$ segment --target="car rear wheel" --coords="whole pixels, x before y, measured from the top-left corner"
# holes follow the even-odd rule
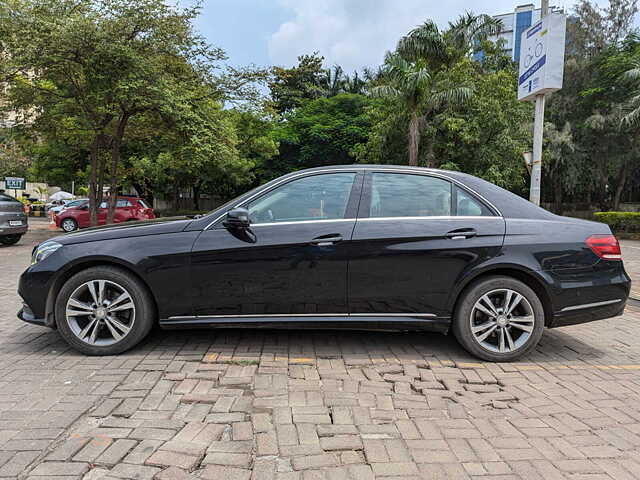
[[[453,331],[457,339],[467,351],[484,360],[502,362],[515,360],[528,352],[536,346],[544,330],[544,311],[542,303],[536,293],[524,283],[511,277],[495,276],[477,282],[466,289],[458,304],[453,325]]]
[[[22,236],[17,234],[15,235],[10,235],[0,236],[0,242],[1,244],[9,246],[9,245],[13,245],[19,242]]]
[[[66,232],[70,232],[74,231],[78,229],[78,225],[76,221],[71,218],[67,218],[61,221],[61,228]]]
[[[73,276],[64,284],[57,297],[55,311],[56,323],[61,334],[72,347],[88,355],[111,355],[123,352],[138,344],[149,332],[154,322],[155,312],[152,299],[146,288],[136,277],[125,271],[118,268],[105,266],[89,268]]]

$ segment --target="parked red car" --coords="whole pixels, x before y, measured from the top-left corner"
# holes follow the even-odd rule
[[[147,220],[156,218],[153,211],[142,199],[134,197],[118,197],[116,207],[114,214],[114,223],[119,223],[129,221]],[[90,226],[89,202],[87,201],[80,205],[64,209],[57,215],[55,215],[55,222],[57,227],[61,228],[66,232],[70,232],[80,228],[85,228]],[[106,224],[108,205],[107,201],[103,201],[98,211],[98,224],[102,225]]]

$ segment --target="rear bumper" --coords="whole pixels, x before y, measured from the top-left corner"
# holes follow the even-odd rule
[[[562,311],[555,314],[549,327],[552,328],[573,325],[610,318],[622,315],[624,311],[626,303],[626,299],[612,300],[598,304],[585,305],[578,308]]]
[[[618,316],[623,313],[630,291],[631,281],[624,269],[622,262],[612,261],[602,261],[592,268],[577,270],[569,270],[553,273],[546,272],[550,281],[554,314],[546,325],[551,328],[584,323]]]
[[[0,230],[0,236],[19,235],[21,235],[25,234],[28,230],[28,225],[24,224],[26,225],[15,227],[3,226]]]

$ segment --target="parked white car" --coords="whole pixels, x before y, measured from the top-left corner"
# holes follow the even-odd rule
[[[88,199],[82,198],[83,199],[69,200],[63,200],[61,205],[55,205],[51,206],[48,210],[49,214],[53,213],[57,215],[61,213],[64,210],[69,207],[73,207],[82,205],[83,203],[88,202]]]

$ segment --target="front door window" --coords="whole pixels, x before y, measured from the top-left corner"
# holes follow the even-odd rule
[[[245,206],[249,209],[251,223],[255,224],[344,219],[350,194],[356,175],[356,173],[343,173],[325,174],[306,177],[289,182],[250,202]]]

